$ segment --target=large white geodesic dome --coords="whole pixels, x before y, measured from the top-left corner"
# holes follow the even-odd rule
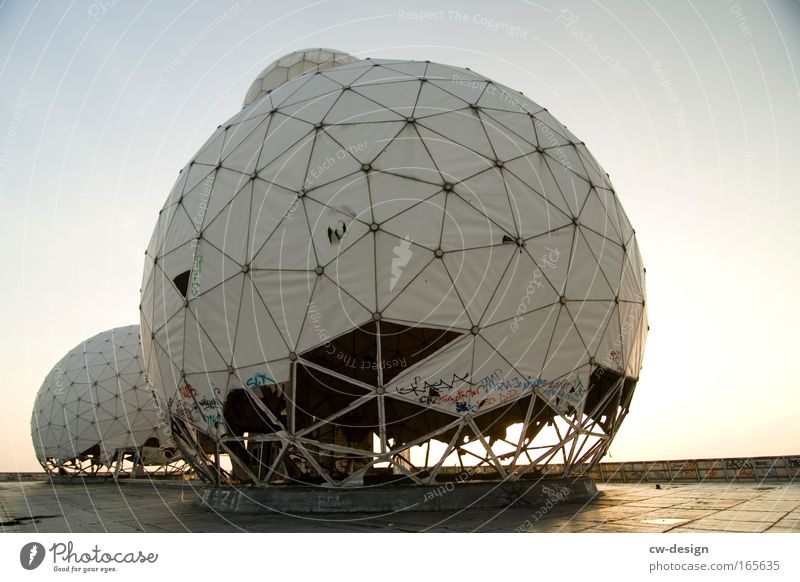
[[[47,471],[78,474],[95,473],[112,468],[129,469],[133,463],[165,466],[178,460],[165,432],[165,418],[160,418],[145,376],[138,324],[104,331],[78,344],[63,357],[47,375],[37,395],[31,420],[31,433],[37,459]]]
[[[305,73],[325,70],[343,64],[347,64],[357,61],[356,57],[336,50],[324,48],[310,48],[296,51],[286,55],[271,63],[259,74],[248,89],[243,104],[243,109],[264,95],[291,79]]]
[[[543,108],[522,95],[469,70],[434,63],[369,59],[297,76],[264,95],[219,127],[184,169],[162,209],[146,255],[141,308],[144,354],[159,396],[168,404],[178,437],[201,476],[267,484],[300,482],[345,485],[393,476],[422,484],[441,479],[450,465],[472,465],[505,479],[559,463],[567,474],[582,470],[601,459],[627,412],[640,371],[647,328],[644,272],[634,232],[606,174],[580,141]]]

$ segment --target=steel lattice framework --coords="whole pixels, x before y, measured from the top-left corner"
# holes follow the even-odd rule
[[[184,472],[189,469],[180,459],[164,430],[166,418],[160,418],[145,376],[138,324],[105,331],[82,342],[66,354],[47,375],[37,395],[31,420],[31,431],[35,452],[40,463],[50,474],[93,475],[105,474],[130,475],[145,471],[152,475]]]
[[[343,486],[388,478],[428,484],[444,477],[443,467],[472,465],[503,478],[517,478],[538,464],[563,463],[565,473],[601,459],[627,412],[640,371],[647,328],[644,272],[634,232],[605,173],[581,141],[544,109],[526,97],[469,70],[428,62],[366,59],[300,75],[263,94],[221,126],[182,171],[161,212],[146,255],[142,291],[141,317],[146,364],[184,452],[201,476],[213,482],[308,483]]]

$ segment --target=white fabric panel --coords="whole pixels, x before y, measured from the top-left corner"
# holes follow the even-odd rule
[[[567,302],[567,308],[573,320],[584,345],[585,345],[590,356],[596,357],[598,347],[607,324],[614,311],[614,301],[596,301]]]
[[[443,178],[446,182],[456,182],[470,177],[492,166],[491,158],[486,158],[472,150],[470,146],[475,146],[478,140],[468,145],[452,142],[438,134],[418,124],[417,131]]]
[[[371,164],[373,168],[399,176],[417,179],[424,182],[439,184],[444,182],[430,155],[425,147],[419,134],[413,124],[407,124],[396,137]]]
[[[484,158],[493,159],[497,157],[486,134],[486,128],[479,118],[469,109],[442,113],[424,118],[419,121],[419,125],[442,137],[431,136],[431,140],[444,138],[449,142],[468,149],[460,155],[466,158],[476,154]]]
[[[517,230],[525,240],[557,229],[571,223],[570,217],[563,213],[560,208],[553,204],[533,190],[510,172],[503,172],[510,203],[518,228]]]
[[[619,373],[624,373],[623,344],[623,340],[620,329],[620,313],[619,306],[615,305],[597,350],[595,358],[600,366],[613,370]]]
[[[419,61],[413,62],[407,62],[385,59],[373,59],[372,62],[384,65],[387,70],[400,73],[412,77],[424,77],[428,63]]]
[[[317,188],[313,188],[307,195],[307,200],[309,199],[319,203],[357,220],[367,225],[374,221],[370,204],[367,175],[363,173],[358,173]]]
[[[422,84],[413,114],[416,119],[424,119],[444,113],[461,110],[465,113],[470,113],[466,102],[449,92],[445,91],[433,83],[425,81]]]
[[[224,247],[224,241],[219,242],[202,239],[204,240],[196,241],[194,254],[190,265],[191,271],[187,298],[192,299],[201,293],[241,273],[241,265],[219,250],[212,242]],[[237,239],[236,244],[240,244]]]
[[[157,229],[160,234],[160,240],[163,241],[164,232],[168,224],[167,217],[171,216],[170,212],[173,211],[175,206],[185,190],[186,181],[188,174],[186,170],[188,166],[180,170],[178,177],[165,202],[159,214]]]
[[[206,208],[202,218],[205,225],[212,219],[229,203],[230,199],[250,182],[249,177],[240,173],[222,168],[218,168],[213,173],[213,180],[209,179],[201,183],[196,190],[198,199],[202,200],[205,199]]]
[[[214,166],[219,162],[225,140],[226,131],[221,128],[216,130],[208,140],[201,148],[199,152],[194,159],[195,164],[205,164],[210,166]]]
[[[313,123],[316,123],[316,118],[322,116],[327,107],[318,116],[314,116],[310,122],[301,120],[304,118],[288,116],[290,114],[282,110],[271,115],[269,121],[269,126],[263,143],[259,145],[259,157],[257,166],[259,170],[265,167],[287,151],[289,147],[299,142],[312,139],[314,135]],[[305,108],[312,108],[309,103]],[[279,135],[280,139],[274,139]]]
[[[262,298],[286,344],[293,351],[297,351],[297,345],[303,318],[296,317],[298,313],[305,313],[312,294],[317,276],[314,272],[285,270],[263,271],[255,270],[250,272],[250,277],[256,287],[260,290]]]
[[[266,183],[257,179],[252,185],[252,206],[249,218],[250,222],[249,228],[248,257],[250,261],[262,248],[268,239],[282,222],[292,219],[288,216],[303,212],[303,207],[297,193],[273,184]],[[237,230],[242,227],[237,224]]]
[[[578,216],[588,195],[591,186],[586,179],[582,178],[576,174],[568,167],[565,168],[565,159],[560,159],[564,152],[569,150],[569,147],[563,147],[558,151],[550,153],[544,156],[546,161],[554,176],[559,189],[563,197],[572,216]],[[556,157],[549,157],[552,155]]]
[[[612,293],[618,294],[621,275],[623,256],[624,251],[622,246],[582,226],[579,230],[581,236],[586,240],[593,255],[599,264],[602,271],[611,289]]]
[[[326,266],[325,275],[337,284],[342,291],[354,299],[371,312],[376,312],[375,263],[374,236],[370,233],[362,236],[345,250],[342,250],[331,264]],[[345,249],[345,243],[343,239],[341,248]]]
[[[236,335],[234,352],[235,366],[240,367],[254,365],[286,356],[290,350],[286,344],[274,320],[261,297],[258,290],[253,282],[246,280],[244,285]]]
[[[507,266],[498,281],[494,285],[495,289],[481,322],[481,325],[490,325],[507,320],[558,302],[560,296],[548,281],[545,272],[527,252],[520,252],[517,247],[513,245],[510,260],[506,262]]]
[[[484,323],[484,315],[491,300],[499,288],[498,284],[503,277],[510,263],[515,264],[519,253],[514,246],[493,247],[446,253],[443,257],[444,262],[450,276],[459,290],[462,300],[465,305],[471,323],[476,325]],[[494,312],[493,317],[499,315]]]
[[[321,94],[310,97],[301,92],[296,95],[296,99],[287,99],[287,104],[281,104],[278,113],[273,114],[273,121],[270,127],[270,133],[277,131],[283,132],[286,126],[291,124],[296,128],[304,127],[308,130],[311,125],[321,122],[325,115],[337,100],[339,96],[338,85],[336,91]],[[285,137],[275,144],[285,146],[288,141]],[[268,147],[270,136],[268,136],[264,147]]]
[[[496,158],[504,161],[526,155],[530,154],[535,151],[536,146],[518,136],[517,134],[498,122],[493,118],[488,115],[481,114],[481,119],[484,129],[488,136],[491,146]],[[515,114],[500,112],[496,112],[500,114],[520,116]]]
[[[543,277],[559,296],[564,294],[566,289],[567,276],[570,266],[570,259],[574,242],[576,229],[572,227],[567,227],[526,241],[525,249],[539,267]]]
[[[600,188],[595,188],[594,190],[606,211],[605,212],[608,222],[612,225],[613,229],[617,234],[618,239],[622,243],[626,243],[628,239],[622,231],[621,225],[619,219],[615,197],[612,191],[607,190]],[[613,239],[614,237],[609,234],[607,236],[604,232],[604,235]]]
[[[428,180],[434,179],[433,173],[438,175],[424,149],[415,147],[412,149],[426,155],[414,160],[407,160],[409,166],[393,165],[395,161],[402,164],[401,160],[392,160],[391,145],[376,159],[387,162],[382,168],[391,173],[377,172],[370,172],[368,179],[374,220],[380,223],[384,223],[391,218],[440,192],[442,188],[440,183],[433,184],[423,181],[405,179],[399,176],[424,177]],[[426,159],[430,164],[430,170],[413,164],[424,163]]]
[[[557,321],[543,369],[542,375],[549,379],[554,379],[589,362],[590,356],[577,329],[574,324],[568,310],[563,305],[559,312]]]
[[[552,116],[549,111],[543,110],[535,113],[535,117],[550,128],[557,134],[562,137],[568,142],[578,140],[571,140],[565,127]]]
[[[617,229],[617,223],[612,223],[597,191],[593,188],[589,194],[582,209],[580,217],[580,223],[589,229],[618,244],[622,244],[622,239]]]
[[[502,352],[504,356],[512,366],[526,375],[535,379],[541,376],[545,359],[559,312],[559,304],[532,311],[528,311],[513,315],[513,319],[500,322],[481,329],[481,336],[491,345]]]
[[[235,323],[239,314],[240,304],[246,279],[245,275],[240,272],[221,283],[203,292],[190,302],[190,308],[192,313],[204,330],[218,330],[219,336],[215,338],[214,346],[220,353],[225,362],[231,362],[233,357],[233,347],[235,339]]]
[[[441,240],[441,249],[447,251],[462,250],[472,248],[501,244],[507,231],[490,219],[484,209],[487,203],[493,206],[499,206],[503,204],[502,195],[493,196],[489,195],[484,196],[482,200],[476,200],[472,197],[472,203],[468,203],[465,199],[456,194],[448,194],[446,200],[444,223]]]
[[[165,256],[161,257],[161,261],[155,270],[153,314],[152,324],[154,329],[158,329],[168,321],[183,307],[185,299],[172,282],[175,277],[192,268],[192,245],[189,243]]]
[[[404,121],[380,123],[358,125],[337,125],[326,127],[325,131],[335,140],[341,150],[354,157],[361,164],[370,164],[381,151],[386,148],[394,137],[408,124]],[[342,155],[337,151],[337,159]]]
[[[309,189],[333,182],[344,176],[352,174],[361,170],[362,164],[345,149],[324,132],[319,132],[316,136],[305,182],[305,188]]]
[[[585,238],[578,232],[574,239],[565,295],[568,300],[613,300],[615,295],[600,268]]]
[[[333,69],[322,71],[320,74],[338,83],[342,86],[350,85],[362,77],[372,66],[369,61],[359,61],[343,66],[338,66]]]
[[[253,120],[259,122],[253,129],[247,128],[248,134],[244,138],[228,155],[223,151],[222,165],[227,168],[247,174],[254,172],[259,161],[261,147],[265,140],[265,136],[271,120],[264,118]],[[242,127],[244,124],[235,127]],[[250,124],[250,121],[244,123]]]
[[[183,245],[188,241],[194,239],[197,233],[197,229],[181,204],[177,204],[171,214],[163,244],[160,250],[161,254],[166,254]]]
[[[411,237],[407,240],[379,230],[376,235],[376,276],[375,281],[378,297],[378,310],[382,312],[388,304],[392,301],[409,285],[415,280],[417,276],[434,258],[433,252],[416,244]]]
[[[415,234],[414,243],[432,250],[439,248],[442,237],[442,226],[446,195],[443,191],[408,208],[382,224],[382,230],[401,238]]]
[[[225,127],[225,141],[220,155],[224,166],[233,169],[237,169],[234,163],[231,159],[232,154],[238,156],[240,159],[249,158],[260,149],[268,124],[268,119],[264,117],[256,117],[243,120],[237,123],[229,124]],[[261,138],[254,141],[247,141],[254,135]],[[190,184],[192,181],[190,176],[188,183]]]
[[[318,263],[311,237],[309,226],[306,218],[305,205],[301,200],[294,211],[291,211],[283,217],[281,221],[270,235],[268,242],[257,253],[251,263],[251,267],[263,269],[314,269]]]
[[[482,93],[480,98],[477,103],[479,106],[497,110],[517,113],[527,111],[523,105],[525,99],[521,94],[509,90],[497,83],[491,82],[487,88]]]
[[[369,232],[369,227],[365,223],[355,219],[354,215],[339,210],[333,207],[322,205],[308,197],[303,200],[310,228],[316,257],[320,265],[326,266]]]
[[[442,261],[434,260],[388,305],[384,312],[385,317],[399,321],[416,322],[422,325],[440,326],[460,328],[468,328],[470,324],[465,310],[457,291],[449,277]]]
[[[638,377],[641,359],[637,360],[635,352],[640,351],[641,328],[643,313],[643,308],[640,304],[636,303],[621,302],[619,305],[621,332],[624,347],[623,354],[623,360],[625,364],[625,374],[630,377]]]
[[[503,166],[505,170],[510,172],[530,188],[546,198],[548,202],[559,209],[568,217],[572,216],[566,202],[561,194],[557,183],[553,176],[552,170],[545,160],[545,156],[541,154],[532,154],[532,155],[506,162]]]
[[[298,141],[288,145],[283,152],[265,165],[258,168],[258,175],[260,179],[273,183],[293,191],[298,191],[305,187],[306,173],[314,142],[314,135],[313,130]],[[259,160],[259,164],[264,163]]]
[[[320,96],[336,92],[341,88],[341,85],[323,75],[314,74],[297,81],[294,85],[303,89],[297,90],[280,102],[280,106],[282,110],[303,103],[309,103],[309,95],[313,95],[312,100],[316,99]]]
[[[630,252],[626,252],[622,270],[622,275],[621,279],[619,297],[624,300],[640,303],[643,301],[643,291],[638,279],[641,273],[637,273],[636,268],[633,262],[635,260],[632,256]]]
[[[595,187],[604,187],[606,178],[605,173],[595,159],[588,150],[584,144],[580,143],[576,143],[575,146],[576,150],[582,161],[590,181]]]
[[[394,122],[401,121],[405,118],[396,112],[386,109],[372,101],[360,95],[355,90],[343,89],[339,98],[324,118],[326,124],[364,123],[389,121]]]
[[[185,327],[187,315],[187,310],[183,309],[179,311],[162,326],[155,331],[155,340],[161,347],[174,366],[179,371],[184,369],[184,352],[186,333]],[[160,368],[162,363],[159,355],[158,363]],[[172,374],[171,370],[167,373]]]
[[[632,377],[638,379],[641,370],[643,357],[644,347],[648,330],[647,310],[642,309],[642,317],[638,328],[634,337],[630,355],[628,359],[626,373]]]
[[[526,154],[531,152],[538,145],[538,140],[532,120],[528,114],[519,112],[510,112],[493,109],[486,109],[481,111],[481,116],[487,120],[487,124],[492,126],[501,133],[510,137],[524,150]]]
[[[429,84],[455,96],[466,104],[475,104],[487,85],[488,81],[478,78],[469,79],[462,77],[465,81],[453,83],[451,73],[450,78],[442,79],[436,79],[428,81]]]
[[[372,320],[373,313],[365,308],[326,276],[322,276],[317,278],[309,310],[313,310],[320,315],[314,320],[305,313],[301,315],[303,321],[297,352],[301,353],[323,344],[330,339],[337,337]]]
[[[414,112],[414,103],[420,88],[420,82],[416,80],[385,83],[366,84],[372,82],[369,72],[358,80],[357,84],[352,87],[355,92],[391,110],[404,117],[411,117]],[[377,72],[378,80],[386,78],[385,72]],[[398,74],[399,79],[405,78]]]
[[[252,199],[253,181],[242,188],[238,193],[222,211],[205,224],[201,244],[208,241],[216,247],[239,266],[245,264],[248,236],[249,232],[242,236],[241,225],[247,225],[252,209]]]
[[[509,196],[502,171],[498,168],[490,168],[466,180],[460,182],[454,186],[454,191],[468,204],[490,219],[492,224],[496,225],[512,238],[516,238],[518,230],[510,205]],[[500,240],[491,239],[496,242]]]

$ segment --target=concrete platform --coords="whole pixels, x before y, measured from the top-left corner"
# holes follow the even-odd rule
[[[142,482],[53,484],[46,481],[0,482],[0,522],[3,532],[386,532],[517,532],[800,532],[800,483],[743,484],[739,483],[706,483],[668,484],[657,490],[654,484],[600,484],[591,499],[578,503],[552,496],[543,504],[512,503],[493,509],[468,507],[443,511],[393,511],[375,514],[347,513],[284,514],[276,512],[222,512],[213,510],[203,502],[204,488],[191,482]]]
[[[501,509],[511,505],[522,507],[548,507],[560,502],[585,503],[597,496],[595,482],[589,478],[565,479],[554,478],[516,481],[449,482],[433,486],[419,485],[387,485],[368,487],[338,488],[308,487],[244,488],[209,488],[204,491],[202,500],[210,509],[221,512],[254,513],[268,513],[276,511],[295,514],[314,513],[381,513],[410,511],[417,512],[452,512],[464,509]]]

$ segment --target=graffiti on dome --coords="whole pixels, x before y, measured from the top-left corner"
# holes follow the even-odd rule
[[[211,429],[218,430],[223,424],[222,411],[223,407],[223,403],[219,396],[221,390],[212,382],[211,387],[214,393],[214,397],[203,396],[195,401],[207,425]]]
[[[476,412],[484,408],[509,402],[532,391],[541,397],[552,407],[562,413],[580,406],[588,392],[580,378],[562,378],[551,382],[542,377],[528,378],[506,374],[503,369],[498,368],[475,382],[467,372],[434,379],[417,376],[394,386],[395,394],[414,397],[420,404],[437,405],[452,409],[459,413],[467,413]]]
[[[197,391],[192,385],[187,382],[180,384],[178,391],[182,398],[192,398],[197,395]]]
[[[169,408],[175,417],[192,422],[195,422],[194,411],[196,407],[191,401],[185,399],[179,395],[176,396],[178,397],[170,398],[167,403]]]
[[[269,385],[270,384],[276,384],[275,380],[262,372],[258,372],[246,380],[245,385],[250,388],[257,388]]]
[[[613,368],[619,371],[623,371],[622,360],[622,355],[620,350],[615,350],[609,351],[609,358],[614,364]]]

